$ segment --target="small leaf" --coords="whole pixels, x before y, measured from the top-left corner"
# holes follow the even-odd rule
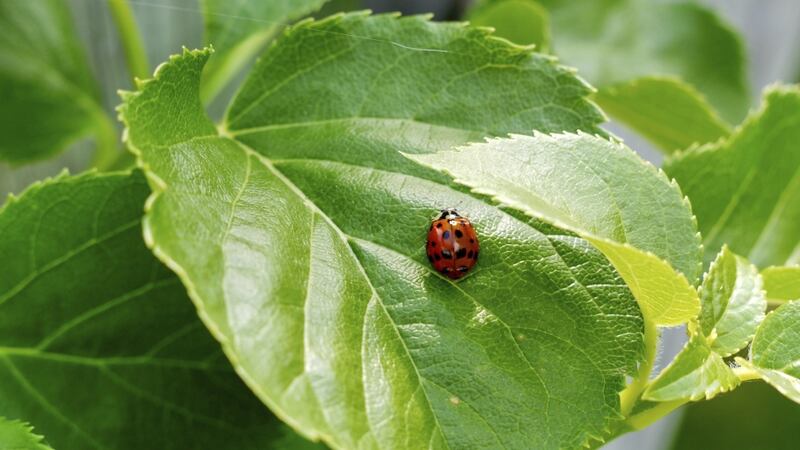
[[[24,422],[13,420],[13,421],[0,416],[0,449],[5,450],[52,450],[51,447],[43,442],[43,437],[33,433],[33,427]]]
[[[480,4],[469,12],[468,18],[473,25],[493,27],[497,36],[505,38],[517,44],[530,45],[535,45],[537,50],[544,53],[548,52],[550,39],[549,18],[546,10],[533,0],[499,0]]]
[[[57,449],[92,449],[208,448],[221,449],[264,448],[277,438],[278,423],[237,378],[218,346],[203,327],[178,278],[154,258],[141,239],[142,204],[150,192],[141,174],[87,174],[74,177],[64,176],[33,186],[6,205],[0,213],[0,261],[7,261],[0,275],[0,416],[29,418]]]
[[[706,262],[710,262],[726,243],[733,252],[744,256],[759,267],[774,265],[791,265],[800,263],[800,227],[796,226],[800,218],[800,146],[795,144],[800,141],[800,91],[797,87],[775,86],[766,91],[761,109],[753,113],[729,139],[676,154],[665,163],[666,172],[676,179],[692,203],[704,241]]]
[[[764,318],[767,304],[762,287],[763,283],[757,269],[745,259],[732,252],[724,246],[717,258],[712,264],[700,288],[701,310],[699,318],[700,330],[706,338],[713,351],[724,357],[734,354],[746,346],[754,335],[757,326]]]
[[[695,317],[699,310],[698,294],[686,279],[695,280],[699,271],[700,246],[692,215],[678,188],[622,144],[584,134],[536,135],[532,137],[520,135],[433,154],[409,155],[411,159],[453,175],[456,181],[469,187],[475,192],[491,196],[499,202],[579,234],[601,250],[610,260],[632,289],[646,318],[660,325],[677,325]]]
[[[50,156],[63,150],[73,142],[88,135],[96,135],[100,146],[116,146],[116,129],[99,104],[98,88],[91,75],[87,61],[73,26],[68,8],[62,0],[40,0],[32,1],[0,0],[0,114],[0,159],[15,164],[22,164]]]
[[[690,400],[709,399],[722,392],[730,391],[739,385],[739,379],[719,354],[713,351],[703,335],[698,330],[693,333],[689,341],[682,350],[669,365],[651,383],[641,398],[646,400],[662,402],[676,400]]]
[[[454,187],[444,175],[412,163],[400,154],[428,152],[485,136],[532,129],[594,129],[600,115],[585,98],[590,89],[572,74],[549,59],[463,24],[433,23],[423,17],[369,16],[361,13],[303,22],[289,29],[262,57],[230,107],[221,134],[204,115],[198,96],[199,75],[209,53],[195,50],[173,58],[135,93],[126,94],[121,111],[129,140],[155,191],[146,208],[146,242],[179,273],[207,324],[256,394],[295,428],[339,448],[411,448],[529,447],[532,441],[542,448],[578,447],[619,419],[619,391],[642,357],[642,318],[627,287],[601,254],[575,235],[506,212]],[[480,260],[472,273],[456,284],[433,271],[425,256],[426,236],[433,215],[445,205],[455,205],[472,220],[481,238]]]
[[[202,96],[206,100],[211,99],[235,73],[242,69],[265,44],[272,37],[289,22],[300,18],[320,8],[328,0],[201,0],[205,25],[205,43],[216,48],[216,53],[205,69]]]
[[[666,153],[687,148],[697,143],[701,144],[714,141],[729,134],[730,130],[728,125],[718,117],[716,113],[696,89],[677,78],[649,76],[603,87],[593,96],[605,112],[639,132]]]
[[[800,301],[790,301],[768,314],[757,330],[751,346],[749,361],[736,357],[737,362],[744,367],[754,370],[767,382],[788,398],[800,404]]]
[[[772,301],[781,302],[789,300],[796,300],[800,299],[800,266],[772,266],[760,271],[764,281],[764,288],[767,294],[768,300]]]

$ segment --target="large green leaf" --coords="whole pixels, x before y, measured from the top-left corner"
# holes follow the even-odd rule
[[[695,88],[674,77],[650,76],[604,87],[595,94],[594,99],[608,114],[639,132],[662,150],[668,153],[687,148],[696,143],[713,142],[730,134],[729,126],[718,117]]]
[[[619,418],[619,392],[642,355],[642,318],[625,284],[601,255],[576,236],[510,214],[452,187],[439,173],[419,167],[398,153],[429,152],[485,135],[527,130],[593,128],[600,115],[584,98],[589,88],[549,59],[461,24],[433,24],[425,18],[350,14],[293,26],[262,58],[229,109],[222,136],[202,112],[197,90],[207,52],[188,52],[174,58],[136,93],[126,94],[121,113],[128,127],[128,140],[155,191],[148,202],[145,229],[147,242],[182,278],[205,321],[254,392],[293,427],[341,448],[467,448],[471,447],[558,448],[579,446]],[[425,256],[426,236],[432,215],[449,204],[471,217],[481,238],[481,259],[472,274],[457,284],[434,273]]]
[[[762,379],[769,383],[784,395],[795,402],[800,403],[800,301],[790,301],[768,314],[758,329],[751,345],[749,361],[742,358],[735,358],[739,364],[758,373]]]
[[[797,144],[800,140],[800,88],[779,86],[768,89],[765,94],[762,108],[753,114],[729,139],[685,151],[676,155],[665,163],[666,172],[676,179],[691,201],[703,236],[707,263],[726,244],[736,253],[745,256],[759,267],[774,265],[790,265],[800,263],[800,228],[796,225],[800,219],[800,148]]]
[[[10,420],[0,417],[0,450],[52,450],[52,448],[43,442],[43,437],[33,433],[33,427],[23,422]]]
[[[206,43],[215,47],[216,53],[209,63],[205,70],[202,92],[204,98],[209,99],[238,71],[288,22],[297,19],[314,11],[324,4],[326,0],[202,0],[205,27]]]
[[[19,199],[12,199],[0,214],[0,261],[5,261],[0,277],[0,416],[31,420],[57,449],[213,448],[218,449],[264,448],[280,437],[279,424],[238,379],[217,345],[202,325],[178,278],[153,257],[141,239],[142,204],[150,192],[141,174],[83,175],[75,177],[63,176],[28,189]]]
[[[60,151],[79,138],[92,134],[98,137],[99,145],[113,148],[116,143],[115,129],[99,104],[97,87],[90,73],[88,64],[75,31],[66,5],[60,0],[42,0],[32,1],[0,0],[0,113],[0,159],[16,164],[44,158]]]
[[[800,266],[771,266],[761,271],[764,282],[764,288],[770,301],[780,302],[790,300],[796,300],[800,299]]]
[[[433,154],[411,155],[412,159],[453,175],[457,181],[479,193],[492,196],[499,202],[577,233],[591,242],[607,256],[630,286],[646,318],[664,326],[683,323],[696,316],[700,307],[696,291],[687,280],[695,281],[700,271],[700,245],[693,217],[677,186],[621,144],[585,134],[532,135],[520,135]]]

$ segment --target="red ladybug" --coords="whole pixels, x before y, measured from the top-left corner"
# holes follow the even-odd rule
[[[479,244],[476,232],[468,219],[459,215],[455,209],[446,209],[441,211],[439,218],[433,221],[428,234],[426,247],[428,258],[434,268],[440,273],[452,279],[458,279],[464,276],[477,262],[479,251]]]

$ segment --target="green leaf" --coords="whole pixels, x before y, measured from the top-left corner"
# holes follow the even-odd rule
[[[208,45],[213,45],[216,51],[205,70],[202,92],[203,99],[209,100],[239,71],[251,60],[255,54],[289,22],[309,14],[321,7],[328,0],[201,0],[205,26],[205,40]]]
[[[766,90],[762,108],[752,114],[729,139],[695,148],[677,154],[665,162],[665,169],[669,175],[675,178],[691,201],[704,241],[708,263],[725,243],[736,253],[744,256],[758,266],[800,264],[800,227],[795,226],[800,220],[800,148],[796,144],[800,139],[800,88],[776,86]]]
[[[628,289],[599,252],[574,235],[513,215],[453,187],[442,174],[419,167],[398,153],[431,151],[485,135],[521,130],[593,128],[600,115],[584,98],[589,88],[551,60],[462,24],[430,23],[425,17],[368,16],[362,13],[304,22],[290,29],[261,59],[229,109],[223,137],[204,115],[198,96],[199,75],[209,52],[187,52],[166,64],[137,93],[127,94],[120,112],[128,127],[128,139],[155,190],[148,203],[145,228],[147,242],[182,278],[205,321],[256,394],[291,425],[336,447],[436,448],[517,447],[563,448],[580,446],[619,418],[619,392],[642,355],[642,318]],[[471,274],[457,284],[434,273],[425,257],[426,235],[433,215],[445,205],[455,205],[472,220],[481,238],[481,259]]]
[[[745,259],[732,252],[724,246],[717,258],[712,264],[700,288],[701,310],[699,321],[702,334],[707,338],[712,350],[724,357],[734,354],[746,346],[754,336],[756,328],[764,318],[767,304],[764,292],[762,288],[763,282],[756,268]]]
[[[148,251],[141,238],[142,205],[150,191],[141,174],[89,174],[73,177],[64,176],[30,187],[19,199],[12,199],[0,213],[0,260],[6,261],[0,276],[0,415],[30,419],[57,449],[81,449],[211,448],[220,449],[263,448],[277,438],[278,423],[242,384],[200,321],[179,280]]]
[[[761,272],[764,282],[764,288],[766,292],[768,300],[773,301],[780,302],[800,299],[800,267],[796,266],[789,267],[783,266],[772,266],[765,269]]]
[[[0,450],[52,450],[52,448],[43,442],[43,437],[33,433],[33,427],[23,422],[14,420],[9,420],[0,416]]]
[[[737,363],[744,367],[754,371],[764,380],[773,386],[786,397],[800,404],[800,301],[790,301],[768,314],[757,330],[751,346],[749,361],[742,358],[736,358]]]
[[[629,285],[647,319],[661,325],[677,325],[695,317],[699,310],[697,293],[687,280],[696,280],[700,267],[700,244],[691,212],[676,185],[621,144],[585,134],[569,134],[551,135],[537,134],[532,137],[519,135],[432,154],[409,156],[414,160],[454,175],[456,181],[472,188],[474,192],[491,196],[497,201],[581,235],[606,255]]]
[[[697,323],[693,322],[689,325],[690,339],[683,349],[649,386],[643,395],[644,400],[657,401],[690,400],[709,399],[721,392],[730,391],[739,385],[739,378],[722,359],[738,352],[750,342],[758,325],[765,317],[766,301],[761,278],[757,269],[745,259],[731,252],[724,246],[717,258],[712,264],[700,288],[701,310]]]
[[[469,12],[468,19],[474,26],[482,26],[493,27],[497,36],[505,38],[517,44],[534,45],[538,51],[546,53],[549,47],[550,39],[549,18],[546,10],[534,0],[500,0],[478,5]]]
[[[555,52],[568,63],[578,67],[581,74],[601,89],[644,77],[669,76],[681,79],[702,93],[727,121],[737,123],[745,114],[750,103],[745,75],[744,49],[740,37],[710,9],[691,2],[655,2],[640,0],[540,0],[541,4],[550,12],[553,32],[553,47]],[[682,97],[676,107],[669,102],[662,104],[663,109],[681,111],[686,103]],[[634,112],[628,112],[625,117],[633,116]],[[636,108],[639,101],[630,105]]]
[[[730,128],[707,103],[701,93],[697,92],[695,88],[674,77],[658,77],[650,76],[604,87],[595,94],[594,99],[608,114],[639,132],[666,153],[687,148],[697,143],[701,144],[714,141],[729,134]]]
[[[112,148],[116,147],[116,130],[100,105],[97,86],[90,73],[88,64],[73,26],[68,8],[61,0],[42,0],[32,1],[0,0],[0,99],[0,135],[4,136],[0,144],[0,159],[15,164],[21,164],[50,156],[63,150],[71,143],[82,137],[94,134],[98,139],[98,145]]]
[[[712,344],[708,342],[701,332],[695,330],[689,341],[666,369],[661,372],[651,383],[641,397],[645,400],[661,402],[686,399],[691,400],[709,399],[722,392],[730,391],[739,385],[739,379],[733,371],[718,353],[711,349]]]

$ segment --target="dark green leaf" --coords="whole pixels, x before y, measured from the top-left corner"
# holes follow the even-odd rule
[[[142,206],[149,190],[141,174],[63,176],[30,188],[18,199],[12,199],[0,214],[0,260],[5,262],[0,277],[0,415],[30,419],[57,449],[112,449],[195,448],[231,449],[264,448],[279,437],[278,423],[239,380],[217,345],[202,325],[178,278],[153,257],[141,240]]]
[[[49,156],[62,150],[79,138],[89,135],[97,135],[100,146],[116,146],[116,130],[98,102],[98,92],[80,43],[73,28],[68,8],[61,0],[38,0],[34,1],[0,0],[0,113],[0,159],[16,164],[28,162]]]
[[[589,88],[550,60],[461,24],[435,24],[421,17],[351,14],[293,26],[262,58],[230,108],[221,135],[203,113],[197,91],[207,52],[189,52],[174,58],[136,93],[127,94],[121,111],[127,125],[129,141],[154,188],[145,222],[147,242],[182,278],[207,323],[258,396],[292,425],[337,447],[439,448],[450,447],[562,448],[579,446],[619,418],[619,393],[642,353],[642,320],[630,292],[601,254],[573,235],[514,216],[449,186],[447,179],[402,157],[398,152],[419,153],[460,144],[472,138],[515,131],[592,129],[601,116],[584,98]],[[436,210],[452,204],[473,220],[481,239],[480,261],[471,274],[457,284],[434,273],[425,258],[425,235]]]

